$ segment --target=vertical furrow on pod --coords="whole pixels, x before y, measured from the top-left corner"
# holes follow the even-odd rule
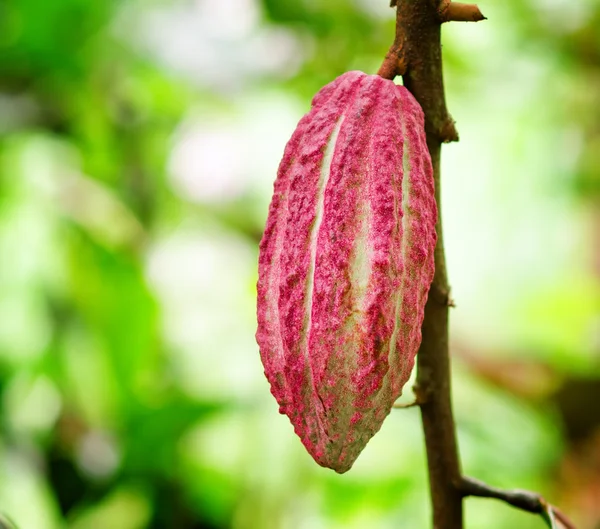
[[[310,339],[311,360],[319,394],[329,428],[326,450],[328,460],[340,460],[352,418],[352,392],[348,390],[350,379],[357,368],[363,341],[359,305],[360,290],[367,287],[369,268],[368,260],[361,263],[357,253],[368,256],[368,238],[360,236],[368,232],[369,206],[365,193],[368,136],[365,132],[372,114],[372,103],[375,99],[369,78],[363,78],[343,111],[344,117],[332,162],[330,179],[325,195],[323,223],[319,234],[313,305],[313,324]]]

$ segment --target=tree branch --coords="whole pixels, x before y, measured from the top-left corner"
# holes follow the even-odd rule
[[[470,477],[463,477],[461,481],[460,488],[464,497],[472,496],[497,499],[509,504],[519,509],[536,514],[540,514],[551,511],[557,520],[567,529],[575,529],[574,525],[565,514],[556,507],[550,504],[540,495],[536,493],[519,489],[511,490],[503,490],[490,486],[485,483]]]
[[[463,525],[462,498],[460,465],[451,403],[450,380],[450,364],[448,350],[448,323],[449,295],[443,240],[440,200],[440,165],[441,143],[458,140],[458,135],[446,107],[442,73],[440,0],[392,0],[397,6],[396,33],[395,40],[379,71],[381,76],[392,80],[396,75],[403,75],[404,84],[416,98],[424,111],[427,142],[432,161],[438,210],[438,220],[436,228],[438,239],[435,252],[435,275],[426,307],[422,331],[422,341],[417,358],[417,387],[427,398],[420,406],[424,431],[433,511],[433,526],[437,529],[461,529]]]
[[[432,160],[438,216],[436,229],[438,238],[435,253],[435,274],[428,297],[422,329],[422,341],[417,357],[417,378],[415,388],[416,399],[414,403],[393,406],[399,409],[419,405],[421,412],[426,447],[430,489],[433,511],[433,528],[438,529],[463,529],[462,499],[467,496],[479,496],[499,499],[528,512],[551,515],[567,529],[575,529],[571,521],[557,508],[548,504],[540,495],[522,490],[505,491],[491,487],[482,482],[461,475],[460,464],[451,400],[451,380],[448,344],[448,309],[453,305],[447,278],[443,239],[440,199],[440,159],[442,142],[458,141],[458,135],[445,103],[441,55],[441,23],[448,21],[476,21],[485,19],[476,5],[456,3],[446,0],[391,0],[391,6],[397,6],[396,32],[395,39],[378,72],[384,78],[391,79],[402,74],[405,87],[416,97],[424,112],[427,144]]]

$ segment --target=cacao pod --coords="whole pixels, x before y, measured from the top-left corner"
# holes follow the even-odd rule
[[[257,340],[271,391],[315,462],[343,473],[349,469],[371,437],[378,431],[410,375],[421,339],[421,328],[428,291],[433,278],[437,212],[431,162],[425,138],[423,111],[408,90],[378,76],[354,71],[343,74],[318,92],[308,113],[300,121],[286,147],[277,176],[259,256]]]

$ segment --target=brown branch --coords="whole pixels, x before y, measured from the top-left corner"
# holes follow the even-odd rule
[[[442,233],[441,214],[436,227],[438,238],[435,253],[435,274],[431,292],[425,310],[425,317],[422,328],[422,342],[417,358],[417,387],[427,398],[420,406],[425,437],[433,513],[433,526],[437,529],[459,529],[463,528],[462,493],[458,485],[461,479],[460,467],[450,393],[450,365],[448,351],[448,322],[449,294]],[[417,99],[424,111],[427,142],[433,165],[437,202],[440,213],[440,158],[442,142],[458,140],[458,135],[446,107],[442,73],[439,2],[430,0],[397,0],[396,38],[380,70],[379,74],[391,79],[400,72],[396,66],[400,58],[406,71],[403,76],[404,84]]]
[[[476,4],[469,4],[454,2],[450,0],[441,0],[438,11],[441,22],[459,21],[466,22],[475,22],[485,20],[486,18],[481,12]]]
[[[447,277],[443,240],[440,200],[440,159],[442,142],[458,141],[458,135],[446,107],[442,73],[440,27],[442,22],[453,20],[485,20],[476,5],[453,3],[448,0],[392,0],[391,5],[397,5],[396,37],[378,73],[385,78],[391,79],[402,73],[405,87],[415,96],[424,111],[427,142],[432,161],[436,196],[439,214],[436,228],[438,239],[435,251],[435,274],[425,310],[425,316],[422,328],[422,341],[417,358],[416,401],[410,404],[394,406],[400,408],[420,405],[426,446],[430,488],[433,510],[433,525],[435,529],[463,529],[463,498],[467,496],[479,496],[499,499],[521,509],[538,514],[550,512],[567,529],[575,529],[571,521],[557,508],[548,504],[540,495],[522,490],[505,491],[491,487],[480,481],[461,476],[460,465],[451,401],[450,380],[450,364],[448,346],[448,310],[452,303]]]
[[[540,495],[536,493],[519,489],[511,490],[502,490],[470,477],[463,477],[460,484],[460,488],[464,497],[472,496],[497,499],[509,504],[519,509],[536,514],[540,514],[551,511],[557,520],[567,529],[575,529],[574,525],[565,514],[556,507],[550,504]]]

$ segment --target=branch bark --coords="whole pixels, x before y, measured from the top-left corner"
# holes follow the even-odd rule
[[[397,75],[403,75],[404,84],[417,99],[424,111],[427,142],[432,161],[439,214],[436,228],[438,237],[435,253],[435,274],[425,311],[425,316],[422,328],[422,342],[417,358],[417,391],[425,397],[420,405],[425,438],[433,513],[433,525],[435,529],[462,529],[463,523],[461,473],[451,401],[450,380],[450,365],[448,347],[448,313],[450,302],[444,250],[440,201],[440,159],[442,142],[458,141],[458,135],[446,106],[442,72],[440,0],[398,0],[395,40],[378,73],[391,80]]]

